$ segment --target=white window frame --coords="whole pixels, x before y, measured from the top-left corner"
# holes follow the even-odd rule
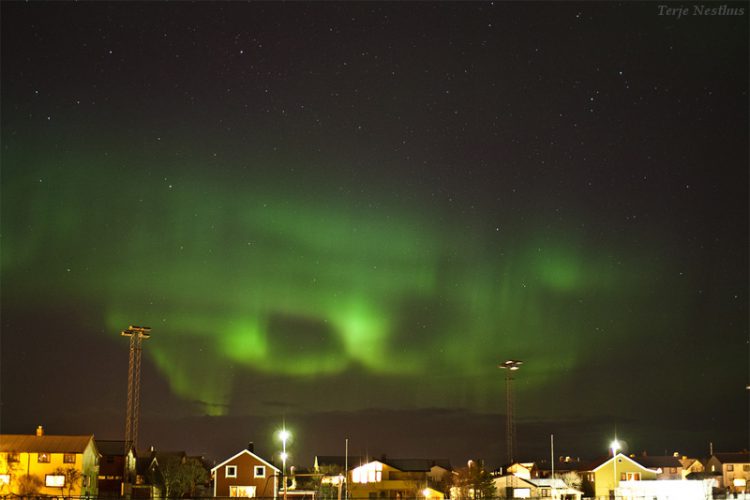
[[[225,466],[225,477],[228,478],[237,478],[237,465],[229,465]],[[230,474],[230,470],[232,471]]]
[[[266,476],[266,467],[262,465],[257,465],[253,467],[253,474],[254,478],[265,478]],[[260,469],[261,473],[259,475],[258,472]]]

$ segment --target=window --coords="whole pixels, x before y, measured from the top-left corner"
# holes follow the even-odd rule
[[[84,475],[82,479],[82,487],[88,487],[90,484],[90,477],[86,475]]]
[[[38,463],[50,463],[50,454],[48,453],[42,452],[44,453],[38,453]]]
[[[74,464],[75,464],[76,460],[75,454],[64,454],[63,457],[63,463]]]
[[[225,477],[230,478],[236,478],[237,476],[237,466],[233,465],[229,465],[225,467]],[[240,495],[243,496],[245,495]]]
[[[257,478],[265,478],[265,466],[255,466],[254,469],[254,477]]]
[[[19,453],[13,452],[12,452],[8,454],[7,462],[18,462],[20,461],[20,457]]]
[[[744,465],[743,466],[743,471],[745,472],[749,472],[750,470],[750,465],[746,464]]]
[[[733,472],[734,470],[733,464],[729,464],[728,466],[727,464],[727,471],[729,472]]]
[[[65,475],[58,475],[48,474],[45,478],[45,487],[65,487]]]
[[[0,486],[5,485],[10,483],[10,474],[0,474]]]
[[[676,474],[677,473],[677,469],[675,467],[671,467],[670,469],[670,473],[672,474]]]
[[[638,481],[642,478],[639,472],[626,472],[621,474],[621,480],[632,481]]]
[[[229,497],[237,497],[254,498],[256,495],[256,486],[230,486],[229,491]],[[230,467],[235,467],[235,471],[237,466],[227,466]]]

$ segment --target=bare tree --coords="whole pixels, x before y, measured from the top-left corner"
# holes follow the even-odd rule
[[[19,492],[19,496],[30,496],[37,495],[40,489],[44,483],[37,475],[24,474],[18,478]]]
[[[68,497],[72,496],[72,492],[76,485],[81,479],[82,475],[80,471],[74,467],[69,467],[65,468],[59,467],[54,471],[54,474],[64,476],[64,484],[60,487],[62,495],[64,488],[67,488]]]

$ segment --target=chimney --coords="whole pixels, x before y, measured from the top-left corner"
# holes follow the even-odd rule
[[[253,443],[252,441],[248,443],[247,450],[252,453],[254,453],[254,441]]]
[[[36,430],[36,436],[38,436],[39,437],[44,435],[44,430],[42,425],[39,425]]]

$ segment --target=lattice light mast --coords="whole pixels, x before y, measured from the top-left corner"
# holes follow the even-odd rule
[[[515,446],[515,426],[514,401],[512,388],[513,372],[519,370],[523,362],[516,360],[508,360],[497,366],[500,368],[506,370],[505,376],[506,386],[506,434],[507,456],[508,464],[512,464],[514,460]]]
[[[141,361],[142,341],[150,338],[150,327],[136,326],[131,325],[125,330],[121,331],[121,336],[125,336],[130,338],[128,374],[127,413],[125,431],[125,450],[126,456],[131,447],[137,447],[140,409],[139,399],[140,395]]]

